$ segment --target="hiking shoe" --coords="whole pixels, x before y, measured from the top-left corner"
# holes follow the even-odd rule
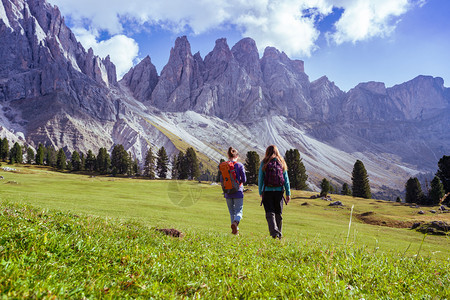
[[[231,224],[232,234],[237,235],[238,233],[238,223],[235,221]]]

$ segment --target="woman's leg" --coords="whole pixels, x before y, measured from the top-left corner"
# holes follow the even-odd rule
[[[243,198],[234,198],[234,221],[235,221],[239,224],[243,216]]]
[[[281,222],[279,219],[281,216],[279,205],[277,203],[281,195],[282,197],[282,192],[264,192],[263,199],[263,203],[265,210],[266,214],[266,218],[268,225],[270,235],[274,238],[281,237]],[[280,228],[277,226],[280,225]]]
[[[231,223],[234,221],[235,214],[234,213],[234,203],[233,198],[226,198],[227,206],[229,211]]]

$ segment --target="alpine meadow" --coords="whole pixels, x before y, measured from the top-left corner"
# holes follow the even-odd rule
[[[0,0],[0,299],[450,299],[450,97],[448,61],[450,3],[440,0],[426,1],[412,0],[224,1],[124,1]]]

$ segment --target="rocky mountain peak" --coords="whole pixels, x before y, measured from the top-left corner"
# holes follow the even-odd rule
[[[258,50],[256,44],[254,40],[250,38],[244,38],[234,45],[231,50],[232,54],[239,64],[245,70],[252,80],[252,84],[260,84],[262,81],[262,76],[259,55]]]
[[[404,114],[407,119],[420,119],[427,118],[440,113],[450,113],[450,93],[448,93],[449,89],[445,88],[443,79],[439,77],[425,76],[422,75],[402,84],[396,85],[391,88],[387,89],[387,92],[392,99],[395,99],[395,104]]]
[[[226,38],[222,38],[216,40],[214,49],[211,52],[206,55],[205,60],[204,60],[206,65],[211,65],[216,63],[214,62],[227,62],[233,59],[233,55],[227,43],[227,42]]]
[[[196,64],[193,56],[192,56],[190,44],[185,35],[176,39],[175,45],[171,50],[169,61],[163,69],[151,97],[151,103],[157,107],[163,109],[170,111],[189,110],[191,101],[190,96],[191,89],[195,81],[195,68]]]
[[[8,30],[1,30],[0,35],[2,42],[0,47],[7,48],[12,46],[16,50],[8,56],[10,57],[4,64],[15,65],[26,65],[30,68],[37,69],[44,67],[51,61],[55,62],[59,60],[58,64],[69,63],[73,69],[86,75],[98,82],[107,85],[116,83],[115,65],[108,59],[103,60],[93,54],[93,50],[86,52],[77,40],[71,30],[66,26],[59,10],[56,6],[52,6],[43,0],[3,0],[0,6],[0,23]],[[20,37],[12,39],[11,33],[16,33]],[[26,44],[30,45],[30,51],[22,52],[27,46]]]
[[[357,85],[354,89],[356,90],[360,89],[370,93],[382,95],[386,95],[386,87],[384,83],[380,82],[377,82],[371,81],[369,82],[361,83]]]
[[[135,98],[143,102],[146,101],[150,101],[152,93],[157,84],[158,80],[158,76],[156,68],[151,61],[151,57],[147,56],[138,63],[135,67],[131,68],[129,72],[124,75],[120,83],[126,85],[130,90],[133,94]]]

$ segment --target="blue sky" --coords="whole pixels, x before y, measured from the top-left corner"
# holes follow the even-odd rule
[[[52,4],[58,5],[69,26],[86,49],[92,47],[97,55],[104,57],[109,54],[117,67],[119,77],[149,54],[159,73],[167,62],[176,37],[187,35],[193,53],[199,51],[203,58],[213,49],[216,39],[226,37],[230,48],[244,36],[255,39],[261,56],[266,46],[273,46],[284,52],[292,59],[305,60],[305,71],[312,81],[325,75],[343,90],[347,91],[361,82],[372,81],[385,82],[387,87],[407,81],[419,75],[430,75],[444,78],[445,86],[450,87],[450,0],[254,0],[250,2],[245,0],[130,0],[126,3],[119,0],[48,0]]]

